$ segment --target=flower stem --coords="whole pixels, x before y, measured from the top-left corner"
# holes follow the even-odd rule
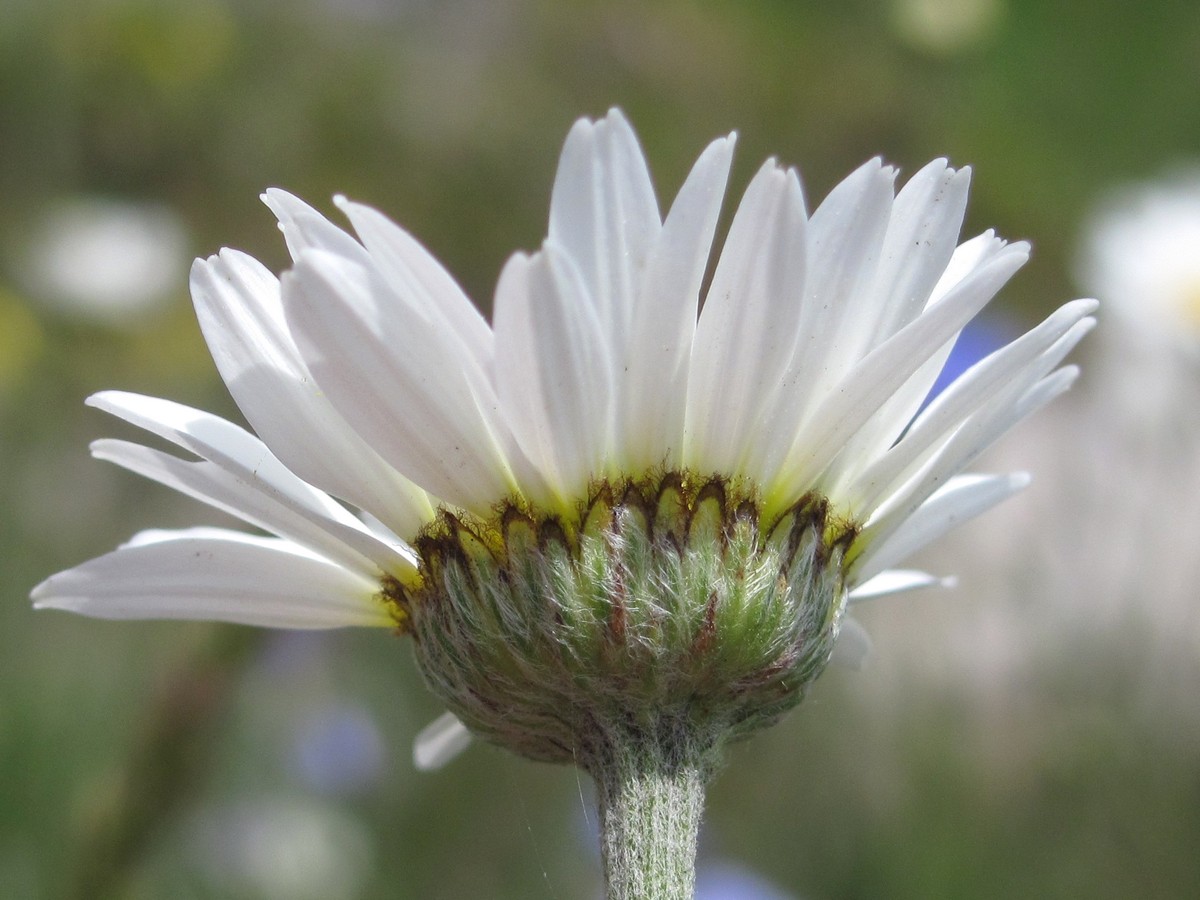
[[[659,727],[606,729],[599,747],[584,761],[597,786],[607,900],[689,900],[693,897],[697,841],[704,800],[704,789],[715,767],[714,741],[698,739],[692,730],[675,721]]]

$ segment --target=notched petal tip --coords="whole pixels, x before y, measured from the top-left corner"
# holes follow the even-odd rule
[[[311,207],[297,196],[281,188],[271,187],[262,192],[259,196],[260,200],[271,212],[276,218],[279,229],[283,231],[296,214],[311,211]]]
[[[31,589],[29,596],[34,609],[40,609],[63,608],[63,598],[54,596],[54,586],[60,575],[56,574],[45,579]]]
[[[263,203],[273,208],[273,204],[278,205],[293,202],[305,205],[297,196],[282,188],[276,187],[267,187],[259,196]]]
[[[807,217],[807,201],[799,172],[796,168],[792,167],[787,169],[785,174],[786,182],[787,199],[795,209]]]
[[[213,254],[206,257],[198,257],[193,260],[189,270],[189,283],[193,291],[196,289],[196,285],[198,280],[210,274],[212,267],[218,263],[220,258],[218,254]]]
[[[598,122],[588,117],[582,117],[575,120],[569,130],[562,149],[559,156],[565,156],[569,148],[574,149],[579,143],[590,139],[597,126]]]

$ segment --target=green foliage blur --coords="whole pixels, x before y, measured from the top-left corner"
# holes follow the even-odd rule
[[[570,770],[529,764],[478,744],[441,772],[417,773],[409,760],[412,737],[442,711],[424,691],[404,641],[374,631],[299,637],[202,624],[101,622],[30,610],[27,593],[43,577],[111,549],[140,528],[230,523],[218,514],[88,458],[88,440],[127,433],[81,402],[91,392],[112,387],[168,397],[241,420],[211,364],[187,300],[187,260],[233,245],[281,269],[284,245],[258,193],[280,185],[330,212],[335,192],[376,205],[421,238],[485,310],[505,257],[541,242],[557,153],[573,119],[622,106],[642,139],[664,207],[707,141],[736,129],[740,140],[727,210],[766,155],[800,167],[811,200],[877,153],[909,173],[936,155],[976,170],[967,234],[987,228],[1035,242],[1035,258],[996,303],[999,314],[1026,324],[1077,293],[1069,265],[1084,211],[1107,187],[1200,155],[1200,6],[1180,0],[846,0],[661,0],[7,0],[0,16],[0,858],[0,896],[19,898],[584,898],[600,896],[590,783]],[[1200,748],[1194,709],[1149,714],[1141,700],[1138,657],[1098,642],[1068,656],[1038,655],[1013,696],[982,695],[962,683],[904,681],[902,660],[858,673],[832,669],[803,707],[777,728],[738,748],[711,793],[700,862],[751,871],[789,898],[1183,897],[1200,895]],[[30,269],[48,212],[82,198],[167,210],[183,244],[165,287],[132,314],[104,313],[63,302]],[[970,589],[893,601],[892,617],[864,618],[885,661],[891,628],[917,621],[927,654],[943,653],[939,608],[973,603]],[[87,283],[92,259],[58,260]]]

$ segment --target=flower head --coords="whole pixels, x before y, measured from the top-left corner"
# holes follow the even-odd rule
[[[600,751],[583,732],[656,711],[657,722],[700,717],[714,733],[744,733],[772,720],[798,700],[845,634],[847,602],[938,582],[924,573],[887,569],[961,521],[985,510],[1024,485],[1024,476],[958,474],[1009,427],[1068,387],[1077,371],[1058,364],[1091,325],[1091,301],[1076,301],[971,368],[917,415],[959,332],[1026,260],[1029,248],[986,233],[958,245],[970,173],[935,160],[895,192],[896,171],[873,159],[850,175],[810,214],[797,172],[766,161],[745,191],[700,304],[734,141],[719,138],[702,153],[664,218],[641,152],[625,117],[615,110],[600,122],[579,121],[568,136],[553,189],[548,236],[538,252],[513,256],[500,277],[490,326],[437,261],[408,234],[374,210],[338,197],[353,236],[283,191],[266,193],[295,262],[279,279],[243,253],[228,250],[194,265],[191,287],[201,327],[224,380],[254,432],[165,400],[105,391],[89,402],[181,446],[193,461],[122,441],[98,441],[93,453],[232,513],[274,537],[211,529],[144,533],[117,551],[50,578],[34,590],[35,603],[99,616],[207,618],[283,627],[385,624],[411,633],[428,683],[474,731],[536,758],[565,759]],[[438,726],[426,746],[456,745],[455,732]]]
[[[1200,170],[1181,170],[1146,183],[1124,187],[1106,196],[1086,221],[1077,265],[1079,282],[1103,295],[1128,328],[1163,343],[1194,349],[1200,341]]]

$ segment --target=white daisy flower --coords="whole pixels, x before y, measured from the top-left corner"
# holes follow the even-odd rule
[[[240,517],[273,538],[214,529],[151,533],[37,586],[34,604],[103,617],[207,618],[295,629],[377,624],[410,633],[427,682],[452,711],[418,742],[417,761],[433,765],[463,745],[462,727],[535,759],[576,761],[598,778],[604,827],[622,810],[620,769],[632,744],[644,759],[687,758],[701,784],[723,742],[768,724],[796,703],[833,653],[857,657],[866,638],[842,613],[857,600],[938,584],[934,575],[890,568],[927,543],[1019,490],[1027,476],[959,474],[1004,431],[1071,385],[1077,370],[1058,365],[1093,323],[1091,300],[1068,303],[1031,331],[975,365],[917,414],[960,331],[1026,260],[1029,247],[985,233],[958,245],[970,173],[935,160],[895,192],[896,171],[873,159],[850,175],[810,214],[797,173],[768,160],[746,189],[700,304],[733,148],[733,135],[704,150],[664,218],[641,151],[626,118],[615,110],[600,122],[578,121],[568,136],[553,189],[548,236],[538,252],[513,256],[500,277],[490,326],[442,266],[407,233],[371,208],[338,197],[353,236],[285,192],[266,193],[295,262],[279,279],[245,254],[228,250],[194,265],[191,288],[203,332],[223,378],[255,433],[172,402],[119,392],[100,393],[89,402],[180,446],[189,460],[123,441],[98,441],[93,453]],[[604,838],[611,885],[619,882],[621,847]],[[679,819],[694,830],[698,807]]]
[[[1152,339],[1193,349],[1200,343],[1200,169],[1180,170],[1147,183],[1126,186],[1108,194],[1086,220],[1076,266],[1079,283],[1105,297],[1114,312],[1122,317],[1125,328]]]
[[[116,327],[133,325],[164,309],[175,296],[188,264],[188,233],[178,215],[165,205],[91,196],[76,196],[51,203],[34,222],[16,255],[19,274],[31,295],[57,312]]]

